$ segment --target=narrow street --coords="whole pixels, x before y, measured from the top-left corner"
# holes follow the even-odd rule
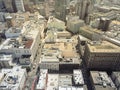
[[[41,42],[41,46],[39,46],[36,59],[34,61],[30,72],[28,72],[28,77],[26,81],[25,88],[24,90],[32,90],[31,87],[34,82],[35,79],[37,75],[36,76],[37,69],[39,65],[41,53],[41,48],[42,44]]]

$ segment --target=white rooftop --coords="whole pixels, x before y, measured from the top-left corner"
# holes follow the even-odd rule
[[[0,54],[0,61],[12,61],[13,59],[13,58],[12,54],[7,54],[9,55],[4,54]]]
[[[39,27],[38,24],[34,23],[36,22],[32,20],[30,21],[25,22],[22,30],[22,34],[26,36],[27,37],[29,37],[35,39],[39,33],[40,29],[40,25]]]
[[[2,75],[4,73],[6,75],[0,84],[0,90],[2,89],[9,90],[7,89],[14,90],[18,90],[19,87],[24,75],[25,75],[26,71],[26,69],[21,69],[21,67],[15,67],[12,69],[2,69],[1,71]]]
[[[46,62],[59,62],[59,59],[55,56],[43,56],[42,58],[41,56],[41,61],[39,61],[43,63]]]
[[[46,82],[48,70],[46,69],[40,69],[40,75],[38,83],[36,87],[37,90],[41,89],[45,89],[46,85],[47,82]]]
[[[48,76],[47,89],[45,90],[57,90],[58,88],[58,86],[59,74],[48,74]]]
[[[59,90],[84,90],[84,88],[80,87],[75,87],[71,86],[73,87],[59,87]]]
[[[111,79],[106,72],[93,71],[89,72],[91,73],[91,75],[94,85],[97,85],[103,87],[109,87],[114,88],[115,86]]]
[[[73,76],[75,84],[84,85],[84,81],[82,73],[82,71],[78,69],[77,69],[73,71]]]

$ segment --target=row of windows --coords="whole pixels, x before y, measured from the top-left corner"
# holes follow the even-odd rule
[[[21,53],[21,51],[20,50],[16,50],[16,53]],[[29,51],[28,50],[24,50],[24,53],[29,53]]]

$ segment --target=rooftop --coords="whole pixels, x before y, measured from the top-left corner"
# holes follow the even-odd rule
[[[73,72],[73,77],[75,84],[84,85],[84,81],[82,71],[78,69],[75,69]]]
[[[21,30],[23,29],[19,28],[12,27],[10,28],[5,32],[8,33],[21,33]]]
[[[48,71],[45,69],[40,69],[40,75],[39,80],[36,87],[37,90],[40,89],[45,89],[46,85],[47,81],[46,83],[47,75]]]
[[[32,44],[33,40],[32,39],[28,39],[24,37],[24,39],[23,37],[22,40],[12,39],[10,38],[5,40],[0,46],[0,51],[1,49],[5,49],[18,48],[30,48]],[[21,39],[21,38],[18,38],[20,39]]]
[[[54,90],[58,89],[58,84],[59,78],[59,74],[48,74],[48,76],[47,89],[45,90]]]
[[[85,84],[84,83],[82,74],[81,70],[77,69],[75,69],[73,74],[47,74],[47,69],[42,69],[40,73],[40,77],[38,82],[40,83],[36,85],[38,86],[36,87],[40,87],[37,89],[45,89],[46,87],[46,90],[87,90],[87,88]],[[79,82],[81,83],[78,85],[74,85],[72,78],[73,79],[72,77],[75,77],[78,81]]]
[[[0,88],[1,90],[8,89],[14,90],[18,90],[18,89],[20,85],[20,83],[23,79],[23,75],[25,75],[26,71],[25,69],[21,69],[21,67],[15,67],[12,69],[2,69],[1,73],[4,73],[4,78],[1,82],[0,84]]]
[[[52,62],[56,63],[54,62],[59,63],[59,59],[55,56],[54,55],[52,56],[48,55],[50,56],[45,56],[41,57],[41,62],[44,63],[48,62],[46,63],[50,62],[48,63]]]
[[[55,28],[59,30],[63,30],[61,31],[65,30],[65,23],[62,21],[55,18],[51,16],[48,21],[47,26],[49,28]]]
[[[30,21],[25,22],[22,30],[22,35],[27,36],[25,37],[36,39],[36,38],[40,31],[42,31],[43,28],[44,30],[43,25],[42,23],[40,26],[40,22],[38,22],[34,20],[30,20]]]
[[[107,90],[116,90],[116,88],[114,84],[111,79],[106,72],[92,71],[90,72],[92,79],[93,83],[95,88],[95,90],[104,90],[102,89]]]
[[[59,43],[49,44],[45,44],[44,47],[46,49],[55,49],[61,51],[62,54],[61,55],[67,58],[71,58],[76,57],[75,49],[74,45],[69,42],[64,42],[66,43]]]
[[[91,41],[89,39],[81,35],[79,35],[78,38],[82,41]]]
[[[65,87],[72,86],[72,75],[64,74],[60,74],[59,77],[59,86],[64,86]]]
[[[13,58],[12,54],[0,54],[0,61],[12,61],[13,59]]]
[[[71,86],[73,87],[69,86],[67,87],[59,87],[59,90],[87,90],[82,87],[77,87]]]
[[[79,31],[83,30],[89,33],[96,33],[101,34],[101,31],[97,29],[94,29],[88,26],[84,26],[79,28],[81,29]]]
[[[94,42],[90,44],[91,43],[87,43],[88,49],[89,47],[90,52],[96,52],[109,53],[114,53],[112,52],[116,53],[120,53],[120,47],[116,45],[106,41],[102,41],[102,43],[97,44],[97,42]]]

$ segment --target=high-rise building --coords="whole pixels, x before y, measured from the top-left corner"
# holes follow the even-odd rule
[[[54,15],[55,5],[55,0],[46,0],[44,1],[45,7],[44,5],[46,17],[53,16]]]
[[[5,6],[4,5],[3,0],[0,0],[0,11],[4,11],[5,10]]]
[[[107,70],[120,70],[120,47],[116,45],[106,41],[102,41],[102,43],[95,42],[87,43],[85,47],[84,59],[88,68],[91,69]]]
[[[13,4],[13,0],[3,0],[5,7],[8,12],[14,12]]]
[[[65,21],[66,17],[66,13],[67,9],[66,8],[70,1],[71,0],[55,0],[55,16],[60,19]]]
[[[86,21],[88,15],[92,10],[92,1],[90,0],[79,0],[76,6],[78,8],[76,10],[78,16],[79,14],[79,18],[85,20]]]
[[[25,10],[23,0],[14,0],[16,8],[17,11],[21,11],[24,12]]]

